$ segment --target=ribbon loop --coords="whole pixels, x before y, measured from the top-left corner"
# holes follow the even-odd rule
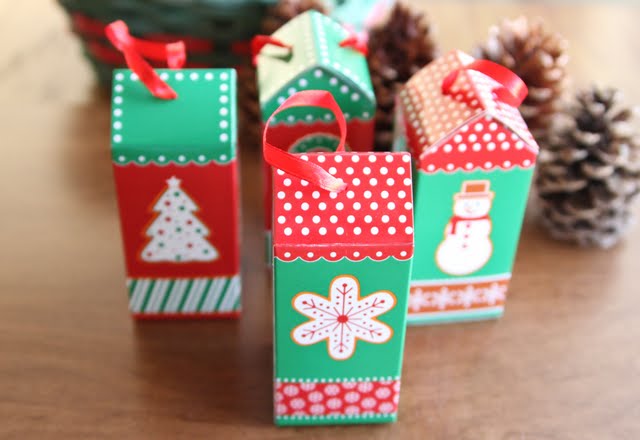
[[[340,42],[340,47],[348,47],[356,51],[361,53],[365,58],[369,53],[369,46],[367,43],[367,35],[359,35],[352,31],[349,36]]]
[[[158,76],[154,70],[144,58],[167,62],[169,68],[181,68],[186,60],[186,50],[183,42],[163,43],[147,41],[132,37],[126,24],[119,20],[109,24],[105,29],[105,35],[117,50],[123,53],[128,67],[137,75],[153,96],[162,99],[173,99],[177,98],[176,92]]]
[[[342,179],[337,178],[316,164],[303,160],[295,155],[269,143],[268,136],[270,124],[275,115],[289,108],[307,106],[319,107],[329,110],[335,115],[340,131],[340,141],[336,151],[345,152],[346,135],[347,131],[345,117],[332,95],[328,91],[314,90],[308,90],[299,92],[291,96],[279,106],[266,122],[263,134],[263,154],[267,163],[274,167],[326,190],[340,192],[348,186]]]
[[[491,78],[502,85],[491,90],[495,93],[498,100],[514,107],[518,107],[526,97],[528,93],[527,87],[523,80],[510,70],[496,63],[486,60],[477,60],[469,64],[454,70],[447,75],[443,80],[441,86],[442,94],[451,94],[451,89],[461,71],[466,70],[472,70],[483,74]]]
[[[272,45],[292,50],[292,46],[278,39],[271,36],[265,35],[256,35],[251,41],[251,50],[252,62],[253,66],[257,66],[257,58],[262,49],[267,45]]]

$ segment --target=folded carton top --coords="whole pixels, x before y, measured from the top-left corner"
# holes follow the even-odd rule
[[[112,101],[112,126],[111,133],[113,161],[122,164],[130,163],[147,164],[151,162],[161,165],[172,162],[177,164],[217,162],[225,163],[233,159],[236,153],[236,78],[234,69],[156,69],[159,76],[179,94],[175,100],[163,100],[155,98],[133,72],[128,69],[117,69],[114,73]]]
[[[347,183],[347,188],[340,192],[330,192],[316,187],[281,170],[275,170],[273,174],[274,252],[276,258],[288,261],[298,258],[312,262],[320,258],[334,261],[345,257],[351,260],[360,260],[366,257],[381,261],[391,256],[405,261],[413,255],[413,210],[410,154],[406,153],[362,153],[340,152],[336,153],[317,153],[303,154],[298,157],[314,163]]]
[[[375,99],[365,56],[351,47],[341,47],[340,43],[351,35],[340,23],[316,11],[311,10],[295,17],[273,34],[274,38],[291,46],[291,49],[268,45],[263,48],[257,58],[257,77],[263,120],[267,119],[286,98],[298,91],[318,89],[330,91],[345,113],[346,119],[357,118],[368,120],[373,117],[375,110]],[[310,115],[315,119],[331,121],[333,117],[329,112],[319,109],[314,109],[299,116],[294,114],[283,114],[284,121],[291,123],[296,119]]]
[[[442,82],[449,73],[475,61],[472,57],[459,51],[453,51],[428,65],[411,78],[399,95],[399,103],[403,116],[409,149],[421,169],[432,171],[439,169],[451,170],[461,168],[466,169],[523,166],[534,165],[538,147],[517,108],[496,99],[493,89],[501,85],[494,80],[478,71],[461,70],[448,95],[442,92]]]

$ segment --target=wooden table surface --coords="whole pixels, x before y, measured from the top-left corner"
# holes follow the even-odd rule
[[[352,438],[553,440],[564,439],[640,439],[640,289],[637,275],[640,252],[640,226],[620,246],[608,251],[585,251],[549,240],[536,224],[533,208],[527,213],[505,317],[497,322],[414,328],[408,330],[399,422],[395,425],[309,428],[274,428],[271,417],[271,295],[262,262],[261,205],[256,154],[246,150],[243,155],[243,249],[244,317],[238,322],[201,322],[135,323],[128,317],[123,263],[109,153],[109,102],[94,87],[92,75],[67,27],[66,19],[53,2],[0,0],[0,95],[2,99],[0,193],[0,439],[203,438]],[[445,49],[468,48],[485,36],[488,26],[504,16],[541,15],[573,42],[571,70],[578,86],[594,82],[616,85],[625,90],[629,101],[640,102],[640,89],[637,85],[640,9],[622,2],[552,5],[430,1],[428,7]]]

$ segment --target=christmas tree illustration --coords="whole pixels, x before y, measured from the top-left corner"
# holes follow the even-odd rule
[[[199,261],[203,262],[216,260],[219,255],[217,250],[207,239],[209,232],[208,228],[194,214],[199,208],[193,200],[180,186],[180,180],[174,176],[167,180],[168,186],[161,195],[153,207],[153,211],[159,213],[144,233],[152,239],[141,252],[142,260],[149,262],[172,262],[177,263]]]

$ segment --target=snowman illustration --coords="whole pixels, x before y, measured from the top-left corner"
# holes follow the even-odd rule
[[[453,215],[445,227],[444,238],[438,247],[436,253],[436,261],[439,268],[445,273],[457,276],[468,275],[481,269],[489,260],[492,254],[493,246],[490,237],[492,224],[489,215],[491,209],[494,193],[490,191],[490,182],[486,180],[463,181],[461,192],[454,194]]]

